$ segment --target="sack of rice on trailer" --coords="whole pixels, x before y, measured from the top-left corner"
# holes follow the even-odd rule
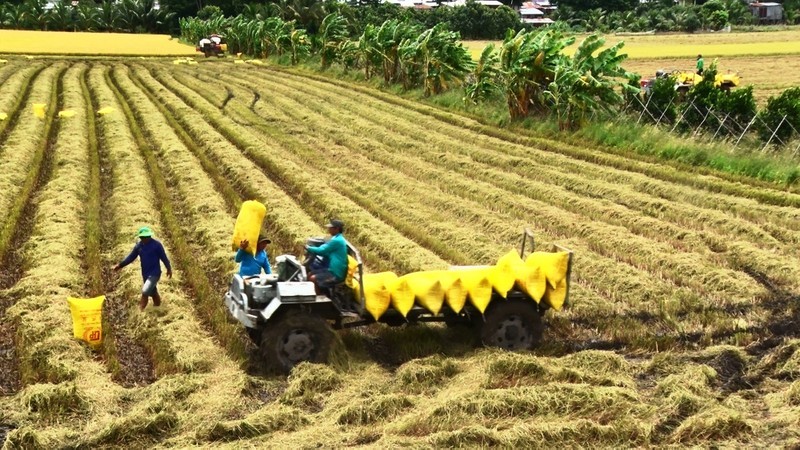
[[[388,310],[391,303],[391,296],[389,288],[398,277],[394,272],[383,272],[373,274],[365,274],[363,278],[365,310],[377,321]],[[361,298],[359,290],[360,290],[359,283],[354,283],[354,290],[357,298]]]
[[[467,293],[467,298],[470,304],[476,308],[480,313],[484,313],[491,300],[493,288],[489,278],[489,273],[494,267],[482,267],[480,268],[472,268],[457,271],[463,286]]]
[[[440,312],[444,301],[444,292],[438,277],[435,273],[425,272],[416,272],[405,275],[401,277],[407,281],[411,289],[414,294],[416,303],[423,307],[436,316]]]
[[[570,256],[568,252],[562,251],[556,252],[535,252],[530,254],[525,261],[525,265],[531,268],[540,270],[547,282],[545,292],[542,298],[545,302],[555,310],[561,310],[566,300],[568,288],[568,273]]]
[[[423,272],[430,276],[436,278],[440,283],[444,296],[444,300],[453,312],[460,313],[466,304],[468,293],[462,281],[458,271],[450,271],[440,270],[438,271],[431,271]]]

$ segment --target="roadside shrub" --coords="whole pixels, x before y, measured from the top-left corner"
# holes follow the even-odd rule
[[[741,133],[750,122],[757,115],[757,107],[753,93],[753,86],[750,85],[745,87],[734,90],[718,97],[717,110],[727,115],[729,120],[725,120],[725,125],[736,133]]]
[[[761,139],[765,142],[769,141],[774,132],[777,139],[781,142],[785,143],[796,134],[795,130],[800,130],[800,87],[796,87],[785,90],[778,96],[769,98],[766,106],[759,114],[758,132]]]
[[[650,91],[649,98],[645,97],[644,102],[650,115],[646,115],[651,121],[653,116],[657,120],[663,115],[662,121],[669,123],[673,123],[677,116],[677,93],[675,89],[675,78],[671,76],[656,79],[651,87]]]

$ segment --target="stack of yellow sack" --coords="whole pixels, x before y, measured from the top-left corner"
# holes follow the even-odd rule
[[[527,267],[538,269],[544,276],[547,282],[542,299],[550,306],[557,311],[561,310],[566,300],[568,279],[567,275],[569,259],[569,254],[566,252],[534,252],[526,259],[525,264]]]
[[[377,321],[391,306],[405,317],[416,304],[435,315],[440,313],[445,304],[456,313],[461,313],[467,301],[483,314],[492,300],[493,292],[504,298],[515,288],[523,292],[536,302],[544,301],[556,310],[562,309],[566,297],[568,253],[535,252],[524,262],[516,251],[511,251],[499,259],[497,265],[448,271],[427,271],[411,273],[400,277],[391,272],[364,275],[364,294],[365,308]],[[355,261],[351,261],[348,277],[348,282],[360,300],[359,284],[352,279],[356,266]]]

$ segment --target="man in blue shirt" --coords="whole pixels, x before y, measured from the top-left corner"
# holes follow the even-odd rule
[[[306,250],[311,254],[325,257],[328,261],[328,267],[323,269],[318,269],[309,276],[309,280],[314,282],[317,287],[319,293],[319,288],[331,288],[345,280],[347,273],[348,266],[347,249],[347,244],[342,234],[344,230],[344,223],[339,220],[331,220],[326,226],[329,233],[332,237],[328,242],[318,247],[312,247],[306,246]]]
[[[163,262],[167,270],[167,277],[172,278],[172,271],[170,262],[165,252],[163,245],[157,240],[153,239],[153,231],[148,227],[141,227],[138,232],[139,241],[127,257],[112,268],[116,272],[134,261],[138,258],[140,258],[143,281],[143,285],[141,293],[141,300],[139,306],[140,310],[144,310],[148,303],[148,297],[152,297],[154,306],[158,307],[161,303],[161,298],[156,287],[161,275],[161,267],[160,263]]]
[[[265,250],[267,245],[272,241],[263,236],[260,236],[257,243],[255,257],[246,251],[249,244],[248,240],[242,240],[234,258],[235,262],[240,263],[239,275],[243,277],[257,276],[261,274],[262,268],[266,274],[271,274],[271,267],[269,262],[268,255]]]

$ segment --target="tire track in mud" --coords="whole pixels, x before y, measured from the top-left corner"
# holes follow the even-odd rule
[[[16,324],[6,320],[6,310],[16,302],[17,294],[8,293],[8,289],[15,285],[23,277],[25,268],[22,249],[32,234],[38,206],[37,195],[41,188],[47,184],[52,174],[52,166],[56,137],[60,128],[59,122],[55,119],[57,112],[62,109],[63,79],[67,66],[60,69],[54,80],[49,103],[56,106],[47,110],[43,132],[43,136],[21,194],[13,205],[0,236],[0,276],[0,341],[0,395],[12,395],[22,387],[16,341],[17,330]],[[30,81],[20,101],[27,101],[34,81]],[[19,106],[13,119],[15,125],[20,113]],[[4,132],[0,137],[1,142],[5,141],[6,136]],[[36,77],[45,67],[41,67],[32,78]],[[4,131],[15,128],[11,126]]]
[[[114,168],[111,163],[104,137],[103,127],[96,119],[95,114],[100,108],[88,85],[88,69],[81,75],[81,86],[86,103],[86,112],[89,141],[90,180],[88,190],[86,246],[84,260],[87,276],[86,290],[89,296],[107,294],[103,309],[104,327],[107,331],[107,340],[104,346],[108,365],[114,380],[126,387],[151,384],[156,379],[152,355],[144,346],[134,338],[128,324],[129,307],[126,303],[127,293],[117,291],[115,278],[110,269],[113,263],[112,256],[102,250],[112,248],[117,240],[118,232],[115,225],[114,214],[110,199],[113,191]]]

